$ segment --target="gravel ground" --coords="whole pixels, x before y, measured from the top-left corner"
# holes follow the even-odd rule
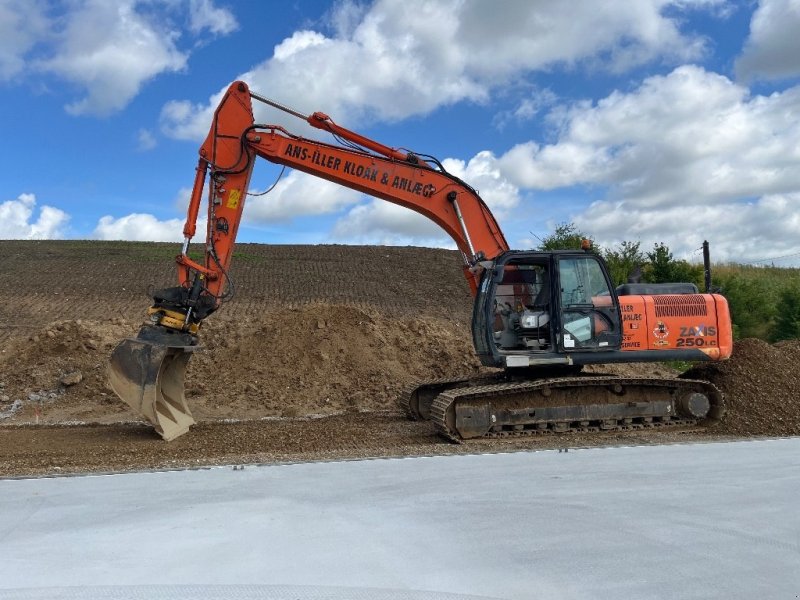
[[[604,446],[639,445],[732,440],[736,437],[710,430],[655,430],[618,433],[545,435],[515,439],[470,441],[464,444],[453,444],[438,437],[429,423],[410,421],[398,414],[360,413],[318,418],[273,419],[230,423],[220,422],[201,422],[186,435],[170,443],[162,441],[148,425],[141,423],[65,426],[18,425],[0,428],[0,477],[14,477],[201,467],[213,465],[261,464],[388,457],[502,452]]]

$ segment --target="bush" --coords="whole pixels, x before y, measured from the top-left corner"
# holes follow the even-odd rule
[[[615,286],[626,283],[631,275],[645,263],[645,256],[640,250],[641,242],[632,242],[624,241],[616,248],[612,248],[605,251],[603,256],[608,267],[609,274]]]
[[[645,281],[652,283],[663,283],[686,282],[695,284],[701,289],[703,285],[704,271],[702,265],[693,265],[683,260],[675,260],[667,245],[659,243],[654,245],[653,251],[646,253],[648,261],[643,270]]]
[[[800,283],[796,282],[791,282],[780,292],[776,309],[777,314],[771,332],[771,340],[775,341],[800,338]]]
[[[592,238],[578,229],[574,223],[561,223],[556,227],[555,232],[542,239],[538,249],[543,251],[562,250],[580,250],[584,239],[589,240],[592,244],[592,250],[596,252],[599,250],[594,248],[594,243]]]

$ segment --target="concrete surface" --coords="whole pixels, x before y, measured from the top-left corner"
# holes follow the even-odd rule
[[[798,598],[800,589],[800,438],[717,444],[701,444],[382,460],[113,475],[0,481],[0,598],[230,598],[428,600],[474,596],[509,599],[592,598]]]

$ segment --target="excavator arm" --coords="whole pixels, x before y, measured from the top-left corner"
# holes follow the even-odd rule
[[[154,292],[147,322],[136,337],[122,341],[113,352],[109,369],[109,382],[119,397],[150,421],[167,441],[184,434],[194,422],[184,397],[184,375],[191,353],[196,350],[199,326],[232,292],[229,268],[256,157],[293,168],[416,211],[438,224],[455,242],[464,257],[464,272],[474,296],[480,278],[481,262],[489,261],[510,249],[491,211],[473,188],[445,170],[435,158],[391,148],[335,124],[327,115],[318,112],[307,116],[251,92],[245,83],[236,81],[228,88],[215,112],[210,130],[201,148],[188,210],[181,253],[176,258],[179,285]],[[254,99],[305,120],[311,126],[330,133],[340,142],[339,146],[297,136],[278,125],[256,125],[251,104]],[[203,261],[192,259],[187,252],[194,236],[205,190],[207,199],[207,218]]]
[[[326,115],[320,112],[305,116],[251,92],[244,82],[235,82],[229,88],[216,111],[210,131],[200,150],[200,157],[184,230],[184,248],[178,259],[180,283],[185,286],[196,273],[206,277],[205,291],[217,298],[222,294],[256,156],[289,167],[416,211],[438,224],[455,242],[464,257],[466,276],[474,292],[477,286],[476,265],[507,251],[509,247],[492,213],[474,189],[444,169],[435,159],[426,160],[419,155],[390,148],[337,125]],[[258,125],[253,122],[252,99],[262,101],[303,119],[312,126],[330,133],[348,146],[330,144],[297,136],[278,125]],[[208,225],[205,264],[199,264],[185,255],[189,242],[194,235],[207,173],[210,173],[208,196]]]

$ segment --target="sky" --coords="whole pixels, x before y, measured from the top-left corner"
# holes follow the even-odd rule
[[[644,251],[664,242],[678,259],[700,261],[702,241],[709,240],[714,260],[800,266],[800,0],[603,0],[489,0],[265,1],[247,0],[0,0],[0,239],[74,239],[180,241],[198,152],[221,94],[231,81],[243,79],[258,93],[304,113],[325,112],[337,123],[391,146],[437,156],[448,170],[476,187],[499,221],[513,249],[534,248],[561,223],[573,223],[604,248],[639,240]],[[260,161],[255,168],[250,191],[274,190],[248,199],[237,241],[276,244],[375,244],[456,247],[437,226],[414,212],[301,173]],[[300,121],[272,109],[257,109],[257,121],[283,125],[295,133],[332,142]]]

